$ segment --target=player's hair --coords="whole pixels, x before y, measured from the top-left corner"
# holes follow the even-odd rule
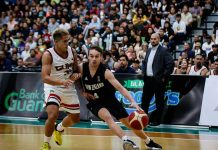
[[[99,46],[93,45],[95,46],[91,46],[89,50],[89,51],[91,50],[95,50],[98,51],[102,56],[103,51]]]
[[[52,34],[54,41],[61,40],[62,37],[70,34],[69,33],[67,30],[61,28],[57,28],[53,33],[53,36]]]

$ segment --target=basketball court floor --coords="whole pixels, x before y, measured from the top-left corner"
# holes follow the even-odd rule
[[[162,145],[164,150],[218,150],[218,129],[210,129],[206,127],[197,127],[177,126],[161,125],[157,127],[149,127],[145,129],[145,132],[153,139],[157,142]],[[56,145],[52,139],[51,145],[53,150],[122,150],[122,144],[121,140],[117,137],[110,131],[105,123],[101,122],[82,122],[83,121],[70,128],[65,131],[63,138],[63,145],[61,146]],[[41,145],[42,145],[44,132],[44,121],[40,121],[36,119],[0,117],[0,150],[39,150]],[[141,150],[146,150],[144,142],[137,137],[129,130],[120,124],[125,131],[139,146]]]

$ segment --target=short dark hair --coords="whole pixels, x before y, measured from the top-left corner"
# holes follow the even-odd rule
[[[122,54],[124,55],[120,55],[119,58],[120,60],[121,57],[125,57],[125,58],[128,62],[129,60],[127,56],[128,55]]]
[[[98,47],[100,46],[94,45],[90,47],[89,52],[91,50],[95,50],[99,52],[101,55],[103,52],[102,48]]]
[[[176,14],[176,18],[179,17],[181,18],[181,14]]]

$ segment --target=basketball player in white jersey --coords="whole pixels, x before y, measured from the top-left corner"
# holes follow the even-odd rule
[[[192,75],[198,75],[205,76],[207,75],[208,69],[204,66],[203,65],[203,59],[204,59],[202,55],[201,54],[197,54],[194,59],[194,65],[193,65],[187,69],[187,74]]]
[[[74,82],[76,80],[81,76],[73,71],[77,68],[77,61],[76,52],[68,46],[68,42],[70,37],[68,31],[62,29],[58,29],[53,32],[54,47],[46,50],[42,57],[42,80],[44,83],[44,88],[46,109],[48,116],[45,124],[45,128],[44,143],[41,148],[41,150],[47,150],[51,149],[50,143],[51,137],[54,131],[54,139],[57,144],[60,145],[62,144],[62,133],[65,127],[68,127],[78,122],[79,121],[80,107],[79,101],[75,87]],[[55,124],[59,114],[59,110],[63,110],[69,113],[63,120],[60,124],[56,125]]]

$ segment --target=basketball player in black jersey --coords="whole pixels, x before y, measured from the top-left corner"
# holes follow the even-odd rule
[[[82,75],[83,96],[85,96],[89,103],[87,105],[88,109],[94,114],[106,122],[111,130],[121,139],[123,140],[123,146],[124,150],[139,150],[138,146],[126,136],[124,132],[115,122],[112,117],[113,116],[122,123],[129,128],[131,128],[129,124],[128,118],[128,114],[125,109],[120,102],[116,99],[115,94],[115,88],[122,94],[131,102],[130,106],[135,108],[138,110],[142,110],[137,104],[129,93],[118,81],[114,76],[112,72],[105,66],[101,63],[102,57],[102,49],[96,46],[90,48],[88,56],[89,62],[79,65],[79,69]],[[149,149],[162,149],[162,147],[149,138],[142,130],[136,130],[132,129],[136,135],[146,142],[145,143]]]

